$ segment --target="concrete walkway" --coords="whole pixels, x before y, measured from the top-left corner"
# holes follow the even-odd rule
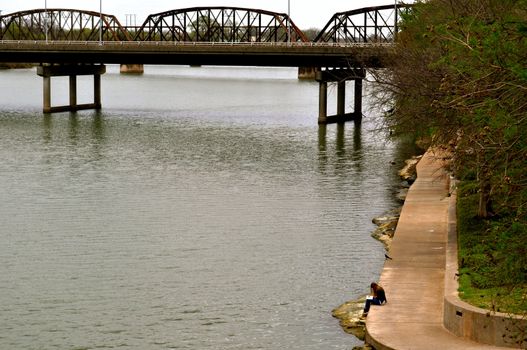
[[[385,306],[373,306],[370,310],[366,323],[366,342],[374,346],[376,350],[391,349],[399,350],[406,349],[469,349],[506,349],[477,343],[458,338],[443,327],[444,275],[445,277],[448,208],[449,204],[448,189],[449,183],[447,174],[441,169],[442,162],[428,151],[417,165],[417,180],[411,187],[404,204],[390,251],[391,260],[387,260],[380,278],[380,283],[386,291],[388,302]]]

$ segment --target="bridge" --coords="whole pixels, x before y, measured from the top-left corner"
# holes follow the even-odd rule
[[[288,15],[264,10],[234,7],[196,7],[172,10],[149,15],[141,26],[123,26],[114,15],[74,9],[34,9],[0,16],[0,62],[19,62],[40,64],[36,72],[44,78],[44,112],[51,112],[92,108],[101,109],[100,86],[100,75],[105,73],[105,64],[163,64],[186,65],[267,66],[310,67],[316,72],[316,78],[320,84],[319,123],[356,119],[361,117],[362,82],[365,67],[382,67],[382,58],[389,54],[397,33],[397,23],[401,12],[409,9],[408,5],[396,5],[392,4],[337,13],[329,20],[321,32],[311,40],[299,29]],[[70,106],[50,107],[50,80],[51,76],[70,76]],[[94,104],[80,105],[76,103],[76,75],[94,75]],[[327,82],[338,81],[337,117],[327,117]],[[355,80],[355,108],[353,113],[344,113],[345,80]]]

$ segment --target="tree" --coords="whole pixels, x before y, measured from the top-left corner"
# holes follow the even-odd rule
[[[303,30],[303,32],[310,41],[313,41],[317,36],[320,32],[320,29],[316,28],[311,28]]]
[[[384,121],[393,135],[410,133],[431,145],[446,148],[453,156],[452,171],[464,183],[458,202],[471,201],[473,205],[467,207],[457,225],[464,231],[460,236],[461,261],[460,272],[477,288],[502,288],[497,294],[510,294],[519,288],[523,296],[527,290],[527,171],[527,0],[430,0],[418,3],[403,16],[393,54],[384,64],[389,68],[370,72],[379,84],[376,93],[377,101],[388,112]],[[517,309],[527,315],[525,299]]]
[[[192,22],[187,29],[191,41],[209,42],[213,42],[222,41],[223,37],[221,25],[215,20],[207,16],[200,15],[197,20]]]
[[[451,145],[455,156],[455,167],[462,174],[473,175],[479,184],[480,201],[478,216],[486,218],[493,215],[508,215],[512,211],[517,217],[525,217],[527,210],[527,177],[524,171],[513,171],[517,166],[522,168],[527,155],[527,66],[527,1],[499,0],[432,0],[425,3],[419,3],[407,14],[403,16],[402,31],[398,37],[395,59],[389,63],[390,69],[373,73],[383,86],[378,96],[384,105],[392,104],[394,112],[387,119],[387,125],[396,133],[410,131],[434,144]]]

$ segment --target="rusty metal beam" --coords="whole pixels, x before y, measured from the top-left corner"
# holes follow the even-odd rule
[[[396,5],[388,5],[362,8],[344,12],[339,12],[334,14],[314,40],[314,42],[341,42],[346,43],[369,42],[393,42],[397,32],[397,26],[398,14],[403,11],[407,11],[413,6],[406,4],[398,4]]]
[[[305,35],[291,20],[287,15],[258,9],[234,7],[192,7],[190,8],[178,9],[150,15],[135,35],[134,40],[178,41],[205,42],[285,42],[289,41],[287,27],[291,24],[292,34],[291,41],[300,42],[305,42],[309,41]]]
[[[0,40],[43,40],[46,36],[46,31],[49,40],[92,41],[98,40],[101,20],[103,24],[103,39],[109,41],[129,41],[131,38],[128,33],[121,25],[115,16],[106,14],[101,15],[97,12],[72,9],[50,8],[46,9],[37,9],[12,13],[0,17]]]

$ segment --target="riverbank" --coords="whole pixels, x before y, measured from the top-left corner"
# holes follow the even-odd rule
[[[370,236],[382,243],[388,253],[390,249],[402,208],[410,187],[416,179],[417,174],[416,167],[423,155],[419,155],[406,160],[405,165],[398,173],[402,181],[396,191],[396,198],[402,202],[400,206],[378,217],[373,218],[372,221],[377,227]],[[365,340],[366,328],[366,320],[362,316],[366,295],[356,299],[348,301],[332,310],[332,315],[339,320],[340,325],[345,332],[353,335],[360,340]],[[362,346],[354,347],[353,350],[369,350],[373,348],[366,343]]]
[[[417,168],[418,177],[416,182],[412,185],[400,216],[392,249],[381,274],[380,282],[387,292],[389,303],[381,307],[373,307],[366,320],[359,317],[364,298],[346,303],[334,310],[334,316],[341,319],[341,324],[346,331],[365,341],[365,346],[353,349],[399,349],[500,349],[515,347],[522,342],[519,330],[524,328],[525,321],[521,317],[479,309],[461,301],[457,293],[457,263],[456,192],[445,169],[446,160],[428,150]],[[359,327],[365,325],[365,334]]]
[[[410,189],[402,211],[390,253],[393,259],[386,262],[380,277],[380,283],[385,288],[389,302],[384,306],[371,308],[366,324],[366,342],[378,350],[389,349],[464,349],[498,349],[497,347],[478,343],[458,337],[447,331],[443,325],[443,317],[445,290],[446,272],[446,259],[448,244],[449,211],[455,204],[455,197],[450,196],[449,176],[444,169],[445,159],[428,151],[417,166],[418,177]]]

